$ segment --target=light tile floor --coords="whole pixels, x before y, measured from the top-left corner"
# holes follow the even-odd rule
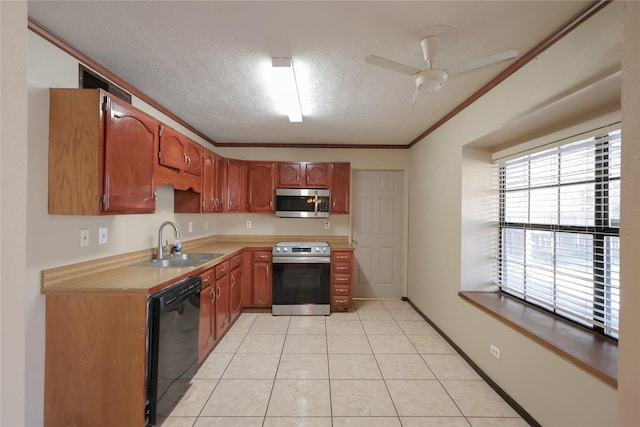
[[[491,427],[524,427],[528,424],[485,383],[442,337],[404,301],[356,301],[356,308],[353,312],[333,313],[329,316],[273,316],[267,313],[243,313],[200,368],[187,392],[170,414],[160,420],[163,427],[273,426],[330,427]]]

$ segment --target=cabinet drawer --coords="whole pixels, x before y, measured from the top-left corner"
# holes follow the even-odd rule
[[[213,268],[212,268],[208,270],[207,270],[201,274],[200,275],[202,281],[202,285],[201,288],[204,289],[209,286],[212,285],[215,280],[215,273]]]
[[[216,280],[221,278],[225,276],[229,271],[229,261],[225,261],[215,266],[215,276]]]
[[[335,297],[348,296],[351,294],[351,286],[347,285],[333,285],[331,290],[331,294]]]
[[[347,308],[351,307],[351,298],[347,296],[335,296],[331,297],[331,306],[334,308]]]
[[[233,256],[230,260],[230,269],[233,270],[241,266],[243,257],[242,254],[240,254]]]
[[[350,252],[340,252],[334,251],[332,255],[332,261],[337,262],[351,263],[353,254]]]
[[[332,269],[334,273],[343,274],[350,274],[352,271],[352,265],[349,263],[333,263],[332,265]]]
[[[271,261],[271,252],[267,251],[257,251],[253,253],[253,260],[256,261]]]
[[[334,285],[346,285],[350,286],[352,282],[352,277],[350,274],[346,275],[342,274],[334,274],[332,275],[331,284]]]

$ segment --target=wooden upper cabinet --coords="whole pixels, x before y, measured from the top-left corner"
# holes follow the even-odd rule
[[[226,206],[227,168],[227,161],[222,157],[215,154],[215,165],[214,196],[214,212],[223,212]]]
[[[232,159],[227,159],[226,162],[226,212],[246,212],[246,169],[247,164],[245,161]]]
[[[136,213],[153,213],[155,209],[155,193],[154,176],[155,154],[158,149],[158,123],[155,119],[99,89],[50,89],[49,157],[48,204],[50,214],[88,215]]]
[[[160,165],[169,167],[195,175],[200,176],[202,172],[202,159],[203,147],[189,139],[175,130],[168,126],[162,125],[160,131],[160,146],[158,156]]]
[[[279,162],[277,169],[277,187],[325,188],[329,188],[329,165],[325,163],[293,162]]]
[[[277,168],[277,187],[301,187],[303,183],[303,171],[301,163],[283,162],[279,162]]]
[[[330,213],[341,214],[349,214],[350,192],[350,163],[331,163],[331,175],[330,196],[331,200]]]
[[[215,188],[215,180],[216,176],[215,172],[216,164],[216,155],[211,151],[205,149],[203,157],[202,183],[201,204],[201,212],[207,212],[205,213],[215,212],[216,193]]]
[[[248,207],[248,212],[269,212],[274,210],[274,162],[262,162],[250,161],[248,165],[247,179]]]
[[[329,186],[328,163],[305,163],[304,168],[305,174],[304,187],[315,187],[328,188]]]

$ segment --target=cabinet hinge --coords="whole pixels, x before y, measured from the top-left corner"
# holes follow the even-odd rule
[[[102,195],[102,201],[103,209],[106,209],[108,206],[108,198],[106,193]]]
[[[102,104],[102,110],[105,112],[109,111],[108,110],[108,98],[105,98],[104,102]]]
[[[157,153],[158,159],[161,159],[162,156],[160,151],[158,151],[158,155]]]
[[[158,135],[161,136],[162,136],[163,131],[163,127],[161,126],[160,125]]]

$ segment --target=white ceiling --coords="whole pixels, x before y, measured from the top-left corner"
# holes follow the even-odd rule
[[[489,66],[449,81],[440,92],[420,96],[414,108],[410,107],[415,87],[410,77],[367,64],[363,60],[370,53],[424,69],[422,56],[405,48],[405,42],[427,26],[448,25],[458,30],[458,41],[438,56],[439,65],[445,67],[508,49],[525,53],[584,7],[589,1],[308,1],[288,2],[198,1],[192,2],[148,1],[29,1],[29,16],[217,143],[262,143],[407,145],[508,66],[510,62]],[[263,74],[275,56],[292,56],[299,86],[304,119],[302,123],[289,123],[287,117],[276,112]]]

